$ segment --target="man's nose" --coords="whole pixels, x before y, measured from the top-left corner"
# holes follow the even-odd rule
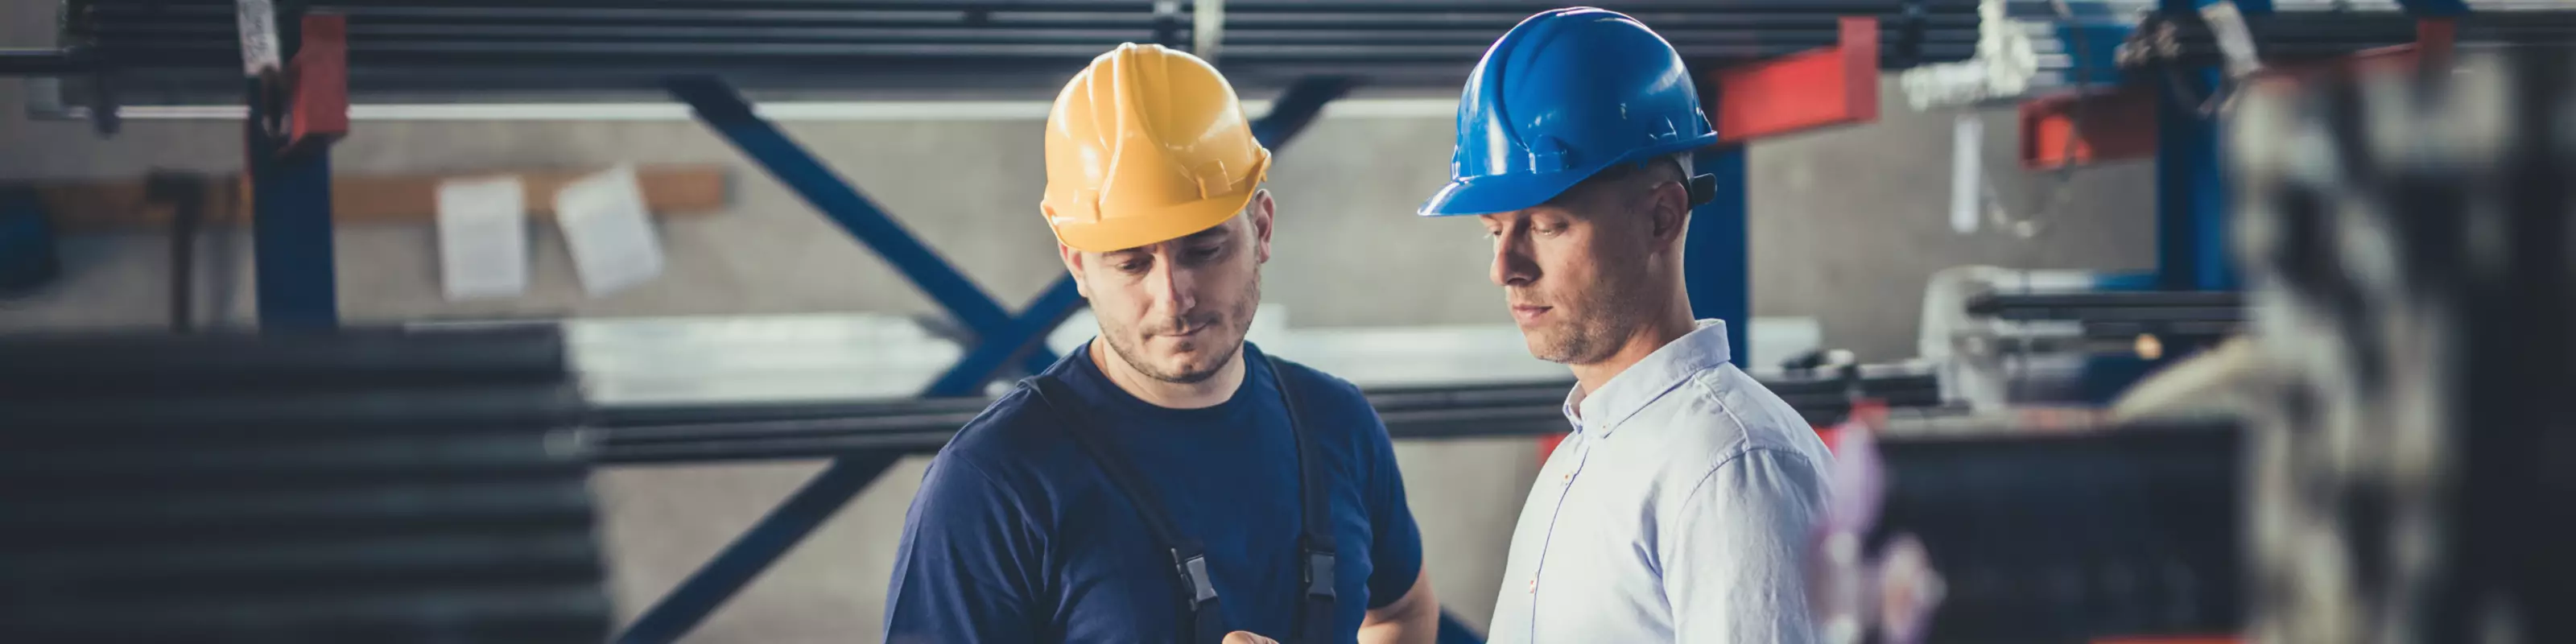
[[[1147,285],[1154,302],[1166,312],[1175,315],[1186,313],[1194,309],[1196,303],[1194,289],[1195,271],[1177,267],[1170,261],[1158,261]]]
[[[1538,276],[1537,266],[1529,251],[1526,239],[1521,236],[1509,234],[1497,237],[1494,246],[1494,257],[1489,269],[1489,279],[1499,286],[1519,286],[1528,284]]]

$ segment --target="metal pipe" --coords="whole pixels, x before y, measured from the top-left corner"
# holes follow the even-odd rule
[[[24,49],[0,50],[0,76],[54,76],[84,74],[95,70],[87,58],[72,50]]]

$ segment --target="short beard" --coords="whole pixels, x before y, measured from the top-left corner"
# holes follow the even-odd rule
[[[1102,324],[1101,337],[1105,339],[1115,356],[1136,372],[1154,380],[1176,384],[1195,384],[1205,381],[1218,373],[1240,353],[1260,299],[1260,269],[1256,264],[1243,291],[1246,296],[1231,312],[1236,324],[1232,326],[1237,338],[1204,370],[1183,372],[1167,372],[1146,362],[1138,360],[1139,349],[1130,344],[1134,335],[1129,328],[1112,322],[1107,318],[1099,318]]]
[[[1572,365],[1596,364],[1614,357],[1645,322],[1648,298],[1635,286],[1643,282],[1641,275],[1628,279],[1609,279],[1587,292],[1576,310],[1589,311],[1591,317],[1568,321],[1559,334],[1544,344],[1530,346],[1533,357],[1550,362]]]

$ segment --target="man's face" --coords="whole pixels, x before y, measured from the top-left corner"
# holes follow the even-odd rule
[[[1260,299],[1260,265],[1267,260],[1272,201],[1264,191],[1239,215],[1205,231],[1151,245],[1101,254],[1059,247],[1098,320],[1101,336],[1119,359],[1147,377],[1174,383],[1195,383],[1211,377],[1239,351]]]
[[[1480,216],[1495,249],[1488,277],[1502,287],[1512,316],[1534,358],[1566,364],[1591,364],[1610,358],[1648,315],[1653,289],[1648,268],[1652,237],[1644,228],[1650,225],[1643,213],[1631,213],[1636,204],[1614,184],[1584,187],[1562,199],[1529,209]]]

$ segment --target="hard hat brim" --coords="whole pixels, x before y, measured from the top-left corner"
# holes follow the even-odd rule
[[[1434,217],[1476,215],[1517,211],[1542,204],[1599,170],[1595,168],[1588,171],[1577,171],[1535,174],[1492,175],[1461,178],[1450,182],[1426,201],[1417,211],[1419,216]]]
[[[1427,217],[1478,215],[1516,211],[1541,205],[1603,170],[1622,163],[1635,163],[1716,143],[1718,138],[1715,132],[1677,142],[1637,149],[1615,159],[1575,170],[1544,173],[1523,173],[1476,176],[1453,179],[1418,208],[1417,215]]]
[[[1055,226],[1054,231],[1060,243],[1080,251],[1102,253],[1131,249],[1180,238],[1210,229],[1231,219],[1249,205],[1258,190],[1247,190],[1238,195],[1228,195],[1165,207],[1158,212],[1097,223],[1069,223]]]

